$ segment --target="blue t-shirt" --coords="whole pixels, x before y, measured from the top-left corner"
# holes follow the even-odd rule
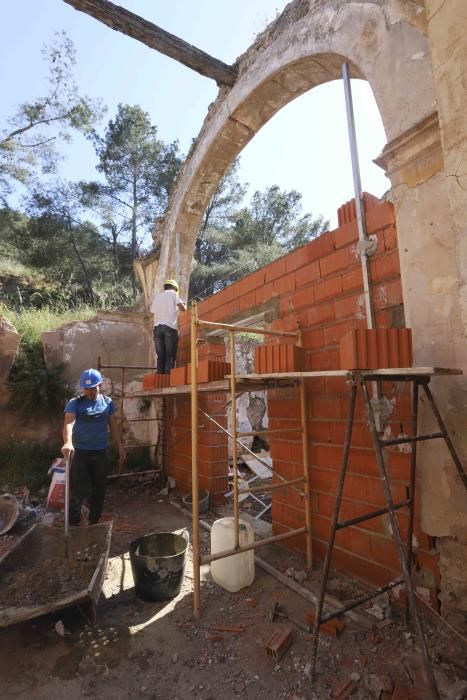
[[[115,413],[113,401],[109,397],[99,394],[94,402],[84,397],[74,398],[69,401],[65,408],[65,413],[71,413],[76,415],[76,419],[72,431],[72,438],[73,446],[78,449],[89,450],[102,450],[107,448],[108,438],[109,417]]]

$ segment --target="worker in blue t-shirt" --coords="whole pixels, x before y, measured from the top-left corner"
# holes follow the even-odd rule
[[[121,439],[112,399],[101,393],[102,375],[96,369],[89,369],[82,372],[80,379],[81,396],[70,400],[66,405],[64,413],[63,437],[64,443],[61,450],[64,458],[71,461],[70,483],[71,489],[69,519],[70,525],[79,526],[81,515],[81,502],[90,493],[89,523],[94,524],[98,522],[103,510],[106,486],[108,461],[107,457],[108,427],[118,448],[121,465],[125,459],[126,455]]]

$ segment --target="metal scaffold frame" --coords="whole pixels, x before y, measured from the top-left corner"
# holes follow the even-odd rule
[[[192,448],[192,514],[193,530],[192,537],[194,580],[194,616],[197,620],[200,615],[200,571],[202,565],[262,546],[302,534],[306,534],[307,568],[311,572],[312,562],[311,507],[309,478],[308,439],[304,378],[295,378],[293,383],[298,383],[300,396],[301,428],[295,429],[302,434],[303,464],[303,476],[292,480],[288,480],[276,473],[281,482],[259,487],[253,487],[240,491],[238,481],[238,465],[237,442],[246,435],[237,431],[236,403],[237,399],[237,377],[235,367],[235,333],[242,332],[293,338],[297,341],[297,345],[302,346],[301,331],[293,332],[278,331],[205,321],[198,318],[196,304],[191,308],[191,426]],[[229,331],[229,338],[231,365],[231,373],[229,382],[231,411],[231,433],[223,429],[232,439],[234,533],[235,541],[233,549],[202,557],[199,550],[199,479],[198,456],[198,379],[197,375],[198,357],[197,347],[198,339],[198,331],[200,327]],[[245,546],[239,546],[239,495],[244,492],[269,491],[287,487],[295,488],[304,497],[305,507],[305,527],[294,529],[287,532],[254,542]],[[265,434],[265,429],[258,431],[251,431],[247,435]],[[219,427],[221,426],[203,411],[204,415]],[[298,488],[299,484],[303,484],[303,491]]]
[[[166,454],[165,443],[165,432],[164,427],[166,411],[165,410],[165,400],[162,396],[162,415],[149,418],[136,418],[130,419],[125,417],[124,410],[124,402],[125,398],[131,398],[126,395],[125,390],[126,370],[151,370],[155,372],[155,367],[124,365],[119,365],[103,364],[99,355],[97,363],[97,367],[99,371],[106,369],[120,370],[121,392],[119,397],[120,409],[119,421],[118,421],[121,440],[126,450],[147,447],[152,447],[156,448],[155,461],[159,463],[159,468],[148,470],[141,472],[128,472],[122,473],[122,465],[118,463],[118,470],[117,474],[110,475],[109,478],[115,478],[141,475],[164,473],[165,469],[165,458]],[[150,443],[126,444],[125,439],[124,423],[136,423],[138,422],[155,422],[159,423],[159,439],[157,443]]]

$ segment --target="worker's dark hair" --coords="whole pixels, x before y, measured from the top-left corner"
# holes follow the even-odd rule
[[[176,287],[170,284],[164,284],[164,290],[172,290],[177,291]]]

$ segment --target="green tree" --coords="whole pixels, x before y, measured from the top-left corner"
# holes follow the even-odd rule
[[[321,217],[313,218],[311,214],[302,214],[301,194],[296,191],[281,191],[278,186],[271,186],[263,192],[255,191],[248,207],[238,208],[243,195],[227,181],[219,186],[223,195],[224,209],[228,214],[216,223],[201,228],[195,252],[195,256],[190,284],[189,297],[203,297],[218,291],[233,281],[244,276],[318,236],[328,228],[329,223]],[[239,195],[238,199],[228,197],[231,190]],[[236,170],[227,176],[236,178]]]
[[[130,247],[133,261],[137,257],[145,237],[151,230],[156,218],[165,211],[171,189],[181,164],[181,160],[177,141],[167,145],[157,137],[157,127],[152,125],[148,114],[139,107],[119,104],[115,119],[109,121],[104,137],[95,136],[95,146],[99,161],[97,168],[104,176],[105,182],[100,188],[101,195],[112,201],[119,219],[125,222],[125,227],[130,237]]]
[[[80,94],[73,75],[76,58],[73,42],[64,32],[56,33],[53,44],[43,47],[43,56],[49,67],[48,90],[44,95],[20,105],[16,114],[9,120],[8,125],[0,129],[0,199],[5,203],[15,181],[27,183],[40,163],[43,173],[54,172],[58,158],[57,143],[71,140],[70,130],[75,130],[89,136],[104,111],[100,102]]]

